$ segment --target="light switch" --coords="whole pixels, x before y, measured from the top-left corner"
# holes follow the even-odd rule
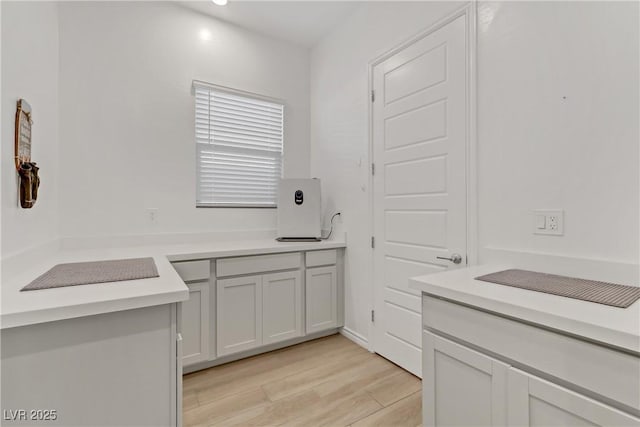
[[[541,214],[537,214],[536,217],[536,228],[539,230],[544,230],[546,227],[546,216]]]

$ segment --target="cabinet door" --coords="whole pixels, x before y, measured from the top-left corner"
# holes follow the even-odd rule
[[[210,289],[208,281],[188,284],[189,292],[189,300],[182,302],[182,347],[183,355],[182,360],[183,366],[207,360],[209,355],[209,293]]]
[[[423,331],[423,421],[426,426],[462,425],[485,426],[507,425],[507,379],[508,365],[463,346],[435,335],[427,331]]]
[[[310,268],[306,270],[306,332],[311,333],[337,327],[338,322],[337,311],[337,271],[335,266],[328,267]]]
[[[263,344],[273,343],[300,336],[302,335],[302,287],[300,270],[280,273],[268,274],[262,277],[263,291]]]
[[[262,345],[262,276],[251,276],[237,278],[217,280],[217,351],[219,356],[230,354],[257,347]]]
[[[509,425],[529,426],[640,426],[640,419],[555,384],[523,372],[511,367],[508,372],[509,396],[508,409]]]

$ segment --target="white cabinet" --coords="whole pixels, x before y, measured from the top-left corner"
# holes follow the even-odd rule
[[[209,281],[192,283],[187,285],[189,289],[189,300],[183,302],[181,311],[182,331],[182,354],[183,365],[187,365],[207,360],[209,356],[209,294],[210,290]]]
[[[535,372],[542,372],[563,382],[575,385],[578,390],[582,389],[606,397],[635,410],[640,414],[640,357],[634,355],[550,330],[496,315],[464,305],[433,297],[425,296],[423,300],[423,318],[424,326],[442,336],[453,337],[453,341],[460,341],[495,355],[501,360],[513,360]]]
[[[222,356],[297,337],[302,336],[302,288],[301,275],[300,270],[262,275],[218,280],[217,285],[217,333],[218,355]]]
[[[337,269],[335,265],[322,267],[307,268],[304,284],[300,267],[300,253],[217,260],[218,278],[222,274],[237,274],[243,271],[255,271],[259,266],[262,271],[277,270],[283,268],[292,270],[261,275],[219,279],[217,281],[217,356],[223,356],[303,336],[305,335],[304,315],[306,311],[306,334],[323,331],[338,327],[338,290]],[[318,262],[335,262],[335,251],[330,251],[334,253],[323,253]]]
[[[263,344],[269,344],[301,336],[303,335],[302,314],[302,289],[301,272],[297,271],[269,274],[262,276],[263,318]]]
[[[423,298],[423,424],[430,426],[459,425],[562,426],[640,426],[638,403],[640,360],[637,356],[529,324],[425,294]]]
[[[306,332],[311,333],[337,327],[338,323],[338,307],[337,272],[336,265],[327,267],[307,268],[306,273]]]
[[[217,326],[217,351],[219,356],[230,354],[254,348],[262,345],[262,276],[250,276],[228,279],[217,280]]]
[[[472,425],[477,426],[528,426],[532,427],[567,426],[640,426],[640,419],[588,397],[522,371],[474,350],[424,330],[423,335],[423,371],[425,380],[423,384],[423,419],[426,426]]]
[[[508,372],[509,412],[508,425],[521,426],[607,426],[640,426],[640,419],[625,413],[585,396],[511,367]]]
[[[0,330],[2,381],[2,398],[0,412],[23,409],[29,417],[29,410],[57,411],[57,420],[29,419],[13,422],[3,417],[2,425],[63,426],[178,426],[182,414],[178,406],[178,397],[182,388],[182,377],[178,373],[179,338],[177,328],[177,303],[166,304],[86,316]]]
[[[189,299],[181,304],[180,313],[180,322],[182,361],[182,365],[186,366],[208,360],[210,355],[210,285],[209,281],[210,275],[210,260],[197,260],[193,261],[174,262],[172,265],[178,274],[186,284],[189,290]]]
[[[190,299],[182,304],[180,313],[182,337],[183,365],[188,372],[246,357],[331,333],[341,326],[343,321],[342,277],[343,273],[343,251],[336,249],[253,255],[190,261],[177,261],[172,263],[176,271],[189,287]]]
[[[507,373],[510,366],[458,344],[424,331],[423,336],[423,379],[423,415],[424,425],[433,426],[456,425],[493,426],[506,425],[507,415]]]

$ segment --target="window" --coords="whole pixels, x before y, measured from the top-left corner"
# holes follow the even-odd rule
[[[197,185],[196,206],[201,207],[276,207],[276,202],[278,181],[282,172],[284,106],[282,102],[257,95],[194,81],[195,107],[195,134],[197,153]]]

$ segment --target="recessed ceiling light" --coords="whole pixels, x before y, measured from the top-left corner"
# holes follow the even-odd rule
[[[221,6],[223,6],[227,4],[227,0],[212,0],[214,4]]]

